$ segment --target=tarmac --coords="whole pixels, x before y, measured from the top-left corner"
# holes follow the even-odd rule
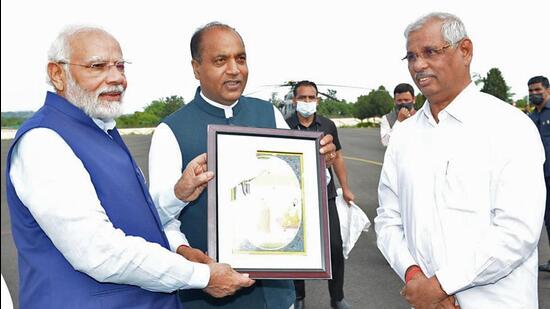
[[[345,300],[355,308],[410,308],[399,294],[403,284],[401,280],[389,266],[376,245],[376,238],[373,225],[371,229],[360,237],[345,264]],[[365,212],[373,222],[378,205],[377,188],[385,148],[379,143],[379,129],[367,128],[362,129],[340,128],[339,136],[345,158],[350,186],[356,197],[356,202]],[[1,272],[5,279],[14,303],[14,308],[18,308],[17,292],[18,288],[17,263],[17,256],[11,233],[9,215],[7,208],[5,188],[5,181],[6,155],[11,143],[10,139],[1,139],[1,166],[2,176],[1,201]],[[308,280],[306,284],[306,308],[330,308],[327,283],[322,280]],[[151,135],[140,135],[134,133],[123,137],[139,165],[146,174],[148,170],[148,152]],[[539,308],[550,308],[550,273],[539,272]],[[541,236],[539,244],[539,261],[547,261],[550,257],[550,249],[545,231]],[[521,294],[521,286],[517,291]]]

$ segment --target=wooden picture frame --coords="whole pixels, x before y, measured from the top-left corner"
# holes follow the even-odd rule
[[[247,273],[255,279],[331,279],[331,272],[327,196],[326,171],[324,157],[319,152],[322,132],[315,132],[216,125],[209,125],[208,130],[208,169],[216,174],[208,185],[208,255],[219,262],[229,264],[237,271]]]

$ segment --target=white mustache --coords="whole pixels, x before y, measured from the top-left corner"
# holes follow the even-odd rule
[[[97,96],[108,93],[117,92],[118,92],[122,95],[124,94],[125,90],[123,86],[121,85],[117,85],[115,86],[107,86],[98,90],[97,92]]]

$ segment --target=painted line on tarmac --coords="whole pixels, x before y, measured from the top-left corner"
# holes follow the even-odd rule
[[[367,163],[379,166],[382,166],[383,164],[383,163],[375,161],[369,160],[358,158],[355,157],[343,156],[344,160],[345,159],[356,161]]]

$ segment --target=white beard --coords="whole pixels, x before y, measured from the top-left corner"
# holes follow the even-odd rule
[[[67,84],[66,99],[73,104],[83,110],[85,114],[92,118],[97,118],[105,121],[109,121],[122,115],[123,111],[122,101],[125,89],[122,85],[112,86],[106,86],[99,89],[94,92],[87,91],[78,85],[67,70]],[[119,91],[121,94],[121,101],[108,101],[99,99],[99,95],[107,92],[111,92],[114,91]]]

